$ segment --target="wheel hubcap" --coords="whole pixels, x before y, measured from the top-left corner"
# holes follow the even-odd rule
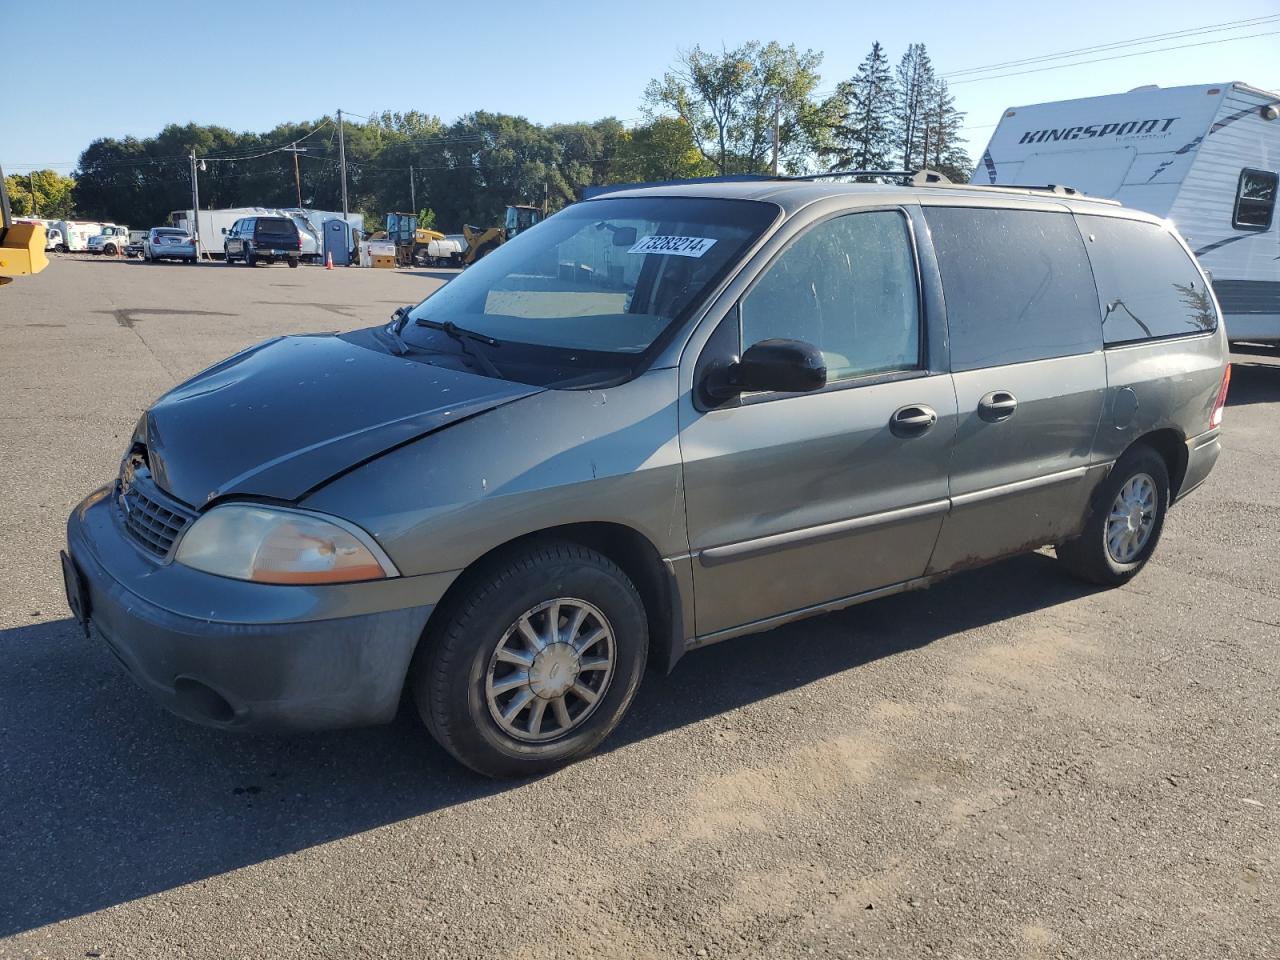
[[[524,742],[541,742],[559,738],[584,723],[600,703],[612,679],[614,660],[614,637],[610,623],[597,607],[580,599],[560,598],[539,604],[524,613],[504,633],[491,658],[485,681],[486,698],[491,717],[505,733]]]
[[[1112,559],[1121,564],[1131,563],[1146,545],[1154,528],[1157,508],[1157,490],[1153,480],[1148,474],[1137,474],[1129,479],[1120,490],[1110,510],[1105,532],[1107,549]]]

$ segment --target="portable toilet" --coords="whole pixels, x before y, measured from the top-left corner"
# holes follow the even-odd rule
[[[341,219],[332,219],[325,222],[324,227],[324,252],[327,257],[331,256],[334,266],[345,266],[350,264],[351,240],[351,226]]]

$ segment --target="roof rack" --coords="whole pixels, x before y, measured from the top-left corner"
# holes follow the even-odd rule
[[[853,177],[894,179],[903,181],[905,185],[920,187],[927,186],[942,186],[958,189],[1023,193],[1050,193],[1056,196],[1084,199],[1094,202],[1119,205],[1119,201],[1107,198],[1089,196],[1082,191],[1072,187],[1058,184],[1032,185],[957,184],[952,182],[942,173],[927,169],[911,170],[846,170],[778,178],[793,181],[806,181],[832,178]]]
[[[944,175],[935,171],[923,169],[913,171],[907,170],[844,170],[779,178],[789,180],[812,180],[843,177],[872,177],[888,179],[898,179],[907,181],[912,185],[920,186],[927,185],[950,185],[951,181]]]

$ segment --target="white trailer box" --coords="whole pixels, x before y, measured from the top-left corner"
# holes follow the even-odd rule
[[[1170,88],[1144,87],[1120,94],[1009,108],[1005,113],[972,175],[973,184],[1040,186],[1052,184],[1073,187],[1090,195],[1110,198],[1173,221],[1211,276],[1231,340],[1280,342],[1280,223],[1275,211],[1280,165],[1280,96],[1238,82]]]
[[[56,221],[54,226],[59,232],[62,238],[59,252],[84,252],[87,248],[89,238],[100,234],[105,226],[103,223],[71,220]]]

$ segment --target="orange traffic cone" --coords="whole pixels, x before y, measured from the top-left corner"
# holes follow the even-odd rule
[[[331,251],[326,254],[326,270],[333,270],[334,268],[332,255]]]

